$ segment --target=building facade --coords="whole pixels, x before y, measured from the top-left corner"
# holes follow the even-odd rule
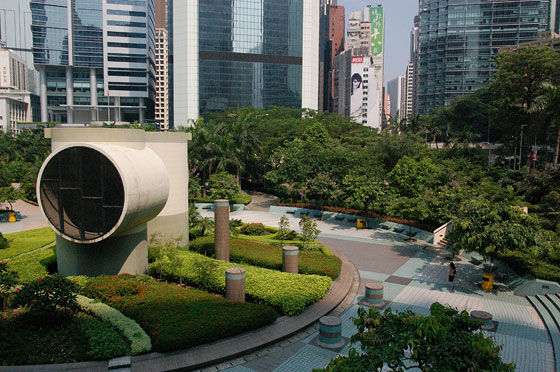
[[[29,70],[25,60],[9,49],[0,48],[0,131],[7,132],[17,132],[17,123],[22,122],[39,121],[37,105],[37,96],[33,93],[35,89],[34,82],[33,71]]]
[[[387,93],[390,98],[390,113],[391,117],[397,118],[398,113],[398,119],[401,119],[405,117],[406,110],[402,107],[406,105],[405,101],[406,97],[406,79],[404,75],[396,78],[392,80],[387,83]]]
[[[495,66],[492,60],[497,54],[500,47],[536,40],[539,32],[545,31],[549,28],[551,0],[496,0],[483,2],[472,0],[451,1],[445,0],[419,0],[419,39],[417,81],[417,114],[422,115],[430,112],[436,107],[449,105],[454,98],[461,97],[489,85]]]
[[[319,102],[319,60],[320,8],[318,2],[311,0],[243,0],[234,2],[227,0],[191,0],[173,3],[174,19],[182,21],[173,23],[174,115],[174,126],[186,125],[204,115],[231,107],[251,106],[265,109],[270,105],[307,108],[317,110]]]
[[[376,129],[381,129],[385,120],[384,111],[383,70],[384,40],[384,16],[383,7],[367,7],[364,12],[352,12],[349,19],[347,32],[349,49],[335,57],[334,85],[335,90],[334,105],[335,111],[342,115],[353,117],[355,121]]]
[[[155,109],[155,121],[158,123],[160,130],[168,130],[169,128],[169,64],[168,31],[164,28],[156,28],[156,86]]]
[[[41,120],[74,123],[86,123],[102,121],[123,122],[145,121],[153,118],[153,104],[155,93],[155,31],[154,0],[138,1],[128,0],[31,0],[34,63],[40,75],[40,88]]]

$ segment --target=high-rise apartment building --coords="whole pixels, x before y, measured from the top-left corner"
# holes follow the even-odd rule
[[[447,105],[455,98],[467,95],[477,90],[488,86],[495,68],[492,59],[496,57],[500,47],[536,40],[538,33],[549,28],[551,0],[495,0],[491,1],[465,0],[460,1],[436,0],[419,0],[419,40],[417,82],[417,115],[430,113],[435,107]]]
[[[17,122],[24,122],[39,121],[38,115],[39,111],[37,108],[38,98],[33,92],[35,83],[33,75],[33,71],[30,71],[24,59],[17,55],[11,50],[0,47],[0,131],[6,132],[10,131],[12,132],[17,131]]]
[[[396,78],[392,80],[387,83],[387,93],[390,98],[390,116],[397,118],[398,113],[398,119],[401,119],[405,117],[405,111],[402,107],[406,105],[402,103],[406,101],[406,79],[404,75]]]
[[[366,8],[364,12],[352,12],[348,22],[347,32],[349,49],[335,57],[335,72],[334,83],[335,87],[334,110],[342,115],[353,117],[356,121],[372,128],[381,129],[384,121],[383,65],[384,45],[384,12],[382,6]]]
[[[410,62],[407,66],[405,76],[406,84],[405,97],[402,111],[400,111],[404,113],[403,119],[411,120],[414,115],[414,102],[415,82],[414,63]]]
[[[169,66],[168,59],[169,61],[168,32],[165,28],[156,28],[156,86],[155,109],[155,121],[158,123],[160,130],[169,130]]]
[[[112,121],[143,122],[148,118],[153,118],[153,101],[155,94],[155,45],[154,0],[31,0],[34,63],[40,74],[41,120],[80,123],[108,120]]]
[[[173,41],[174,83],[174,125],[188,125],[189,120],[196,120],[199,116],[230,107],[250,106],[264,108],[272,105],[318,109],[319,99],[319,33],[320,11],[319,2],[312,0],[241,0],[233,2],[229,0],[190,0],[173,3]]]

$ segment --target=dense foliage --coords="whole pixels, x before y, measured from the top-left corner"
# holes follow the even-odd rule
[[[17,307],[22,306],[28,307],[29,312],[50,315],[59,310],[76,311],[79,307],[76,299],[78,288],[74,282],[59,274],[42,277],[26,284],[17,292],[12,305]]]
[[[151,337],[154,351],[165,352],[179,350],[206,343],[254,329],[274,321],[277,315],[273,309],[267,306],[258,304],[230,302],[222,297],[191,288],[186,288],[173,284],[157,282],[143,276],[120,275],[111,277],[101,276],[90,280],[85,286],[84,291],[88,297],[96,298],[120,311],[128,317],[135,320]]]
[[[467,311],[458,312],[455,308],[446,307],[436,302],[431,305],[429,316],[418,315],[409,310],[401,312],[394,312],[388,309],[382,313],[372,307],[368,312],[363,308],[358,308],[358,318],[353,319],[358,331],[351,339],[353,344],[359,344],[360,352],[352,347],[347,356],[339,356],[332,360],[325,369],[315,369],[314,372],[338,372],[351,371],[356,372],[385,371],[384,364],[392,371],[403,372],[412,368],[422,371],[461,371],[514,372],[514,365],[503,363],[499,353],[502,347],[494,344],[492,337],[486,337],[480,330],[481,322],[471,319]]]
[[[301,313],[308,305],[321,300],[330,288],[332,280],[327,276],[293,274],[236,263],[228,263],[203,256],[196,253],[185,251],[180,251],[176,253],[181,259],[178,264],[171,257],[165,256],[154,261],[149,267],[149,274],[155,277],[161,277],[167,280],[178,282],[182,279],[188,284],[217,293],[225,293],[225,270],[230,267],[241,267],[246,269],[246,292],[247,298],[257,302],[270,305],[287,315],[295,315]],[[200,268],[204,268],[206,272],[201,272]]]

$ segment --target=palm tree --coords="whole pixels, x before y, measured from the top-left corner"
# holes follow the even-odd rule
[[[226,162],[235,166],[238,186],[241,190],[241,170],[245,167],[245,163],[248,158],[255,155],[261,149],[261,143],[257,136],[255,131],[257,120],[256,111],[252,108],[241,108],[226,114],[229,120],[221,125],[217,132],[224,141],[225,152],[227,155]]]
[[[553,159],[553,166],[557,168],[560,149],[560,86],[546,84],[545,93],[537,98],[534,103],[531,113],[537,112],[544,112],[545,123],[554,128],[555,132],[555,149]]]

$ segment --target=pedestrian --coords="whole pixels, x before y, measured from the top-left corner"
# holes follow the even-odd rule
[[[450,267],[448,271],[448,279],[450,283],[451,287],[451,290],[454,290],[454,280],[457,275],[457,270],[453,262],[451,262],[450,265]]]

